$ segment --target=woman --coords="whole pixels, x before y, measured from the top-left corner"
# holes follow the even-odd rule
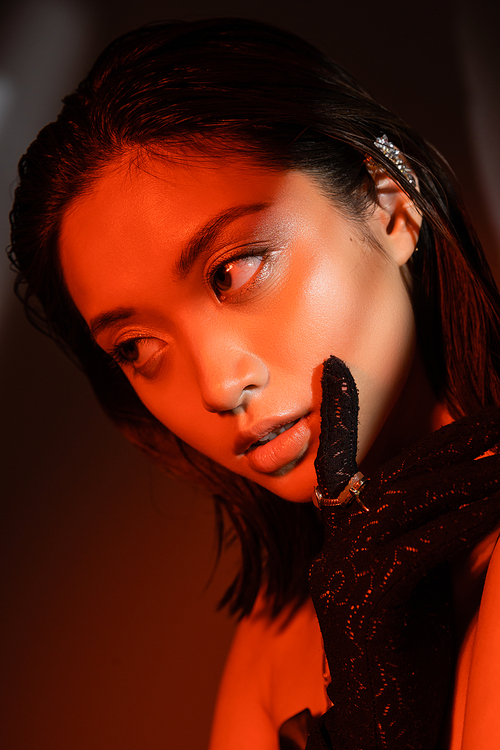
[[[375,102],[348,74],[296,37],[252,21],[218,20],[153,25],[121,37],[103,52],[86,80],[66,100],[59,120],[43,129],[22,160],[12,219],[12,258],[19,271],[17,289],[33,322],[57,341],[85,370],[103,407],[123,432],[169,470],[199,479],[215,494],[222,545],[227,517],[242,545],[241,569],[222,602],[243,617],[223,678],[211,748],[277,748],[300,746],[323,748],[469,747],[486,730],[492,748],[500,737],[493,710],[480,691],[495,696],[494,673],[486,674],[495,649],[495,575],[479,610],[483,581],[497,536],[498,432],[500,326],[498,293],[443,159],[401,121]],[[489,646],[473,650],[480,666],[469,669],[478,610],[487,620],[477,633]],[[322,638],[333,678],[325,695]],[[311,587],[321,631],[309,600],[307,574],[312,558]]]

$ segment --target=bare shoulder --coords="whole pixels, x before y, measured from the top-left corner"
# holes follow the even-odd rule
[[[473,645],[465,711],[464,729],[462,743],[462,750],[472,750],[480,747],[483,750],[497,750],[500,746],[500,561],[500,542],[496,542],[489,564],[477,620],[477,626]]]
[[[312,603],[309,601],[291,617],[285,611],[277,620],[271,621],[259,601],[250,616],[241,621],[237,629],[222,678],[215,714],[210,750],[277,750],[277,730],[285,720],[308,707],[314,715],[326,711],[326,701],[322,679],[323,655],[321,635]]]

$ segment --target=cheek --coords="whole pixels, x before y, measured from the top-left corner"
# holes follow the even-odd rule
[[[255,329],[256,342],[270,361],[293,378],[296,371],[304,368],[311,374],[327,357],[334,353],[334,347],[339,346],[344,350],[350,339],[349,331],[352,327],[353,319],[357,312],[356,294],[349,295],[346,286],[339,281],[339,275],[326,262],[311,268],[310,262],[304,267],[298,263],[280,291],[272,300]]]
[[[339,274],[332,273],[330,269],[320,268],[317,273],[309,274],[307,284],[298,285],[289,293],[285,308],[281,307],[281,314],[286,308],[286,315],[281,317],[281,325],[277,325],[278,315],[274,327],[274,351],[279,357],[279,364],[292,379],[300,373],[308,380],[302,384],[310,389],[312,378],[320,377],[322,364],[332,354],[348,362],[355,362],[358,358],[358,345],[365,322],[365,316],[356,285],[343,283],[339,278]]]
[[[373,251],[369,256],[360,256],[354,265],[324,267],[310,278],[310,282],[297,297],[299,301],[290,331],[295,332],[294,341],[301,341],[302,346],[294,361],[307,363],[310,369],[318,368],[325,359],[332,354],[344,361],[351,370],[359,391],[359,461],[367,453],[396,403],[409,375],[414,358],[416,345],[416,330],[411,300],[399,270]]]
[[[359,419],[358,462],[364,458],[397,402],[411,370],[416,350],[416,329],[411,305],[407,297],[396,310],[391,310],[387,316],[380,316],[378,324],[363,340],[364,347],[359,349],[357,358],[351,366],[351,370],[359,391]]]
[[[205,424],[205,419],[211,416],[207,411],[201,408],[200,395],[195,390],[194,384],[185,369],[176,375],[175,368],[169,368],[169,373],[154,383],[132,383],[139,397],[148,410],[169,430],[185,442],[203,452],[207,441],[206,435],[208,428]]]

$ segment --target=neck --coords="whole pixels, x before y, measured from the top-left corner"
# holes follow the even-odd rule
[[[360,466],[361,471],[368,476],[379,466],[411,445],[421,440],[434,431],[445,425],[454,421],[445,406],[437,400],[429,381],[420,357],[417,352],[407,380],[394,407],[372,446]]]

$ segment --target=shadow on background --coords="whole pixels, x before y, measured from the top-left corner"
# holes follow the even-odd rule
[[[10,292],[11,278],[4,265],[1,290],[2,496],[2,711],[0,741],[1,750],[201,750],[206,747],[215,691],[234,625],[223,614],[214,612],[215,604],[234,572],[235,555],[226,557],[212,585],[205,591],[214,556],[212,502],[201,493],[165,477],[122,439],[100,412],[84,379],[51,343],[30,329]],[[335,2],[331,0],[183,2],[30,0],[5,6],[2,11],[0,94],[2,244],[8,245],[7,215],[17,159],[42,125],[57,114],[60,98],[78,82],[102,47],[117,34],[153,19],[237,15],[269,21],[306,37],[354,73],[377,98],[408,120],[442,151],[455,168],[464,185],[467,200],[493,264],[497,264],[500,159],[498,98],[499,62],[490,3],[419,2]]]

